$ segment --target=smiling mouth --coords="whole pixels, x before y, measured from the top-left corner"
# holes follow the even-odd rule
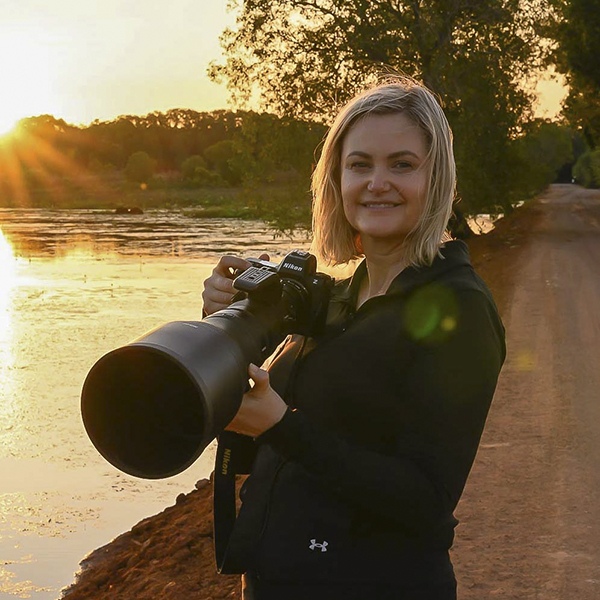
[[[361,206],[371,209],[387,209],[394,208],[400,206],[400,203],[388,202],[383,202],[365,202],[361,203]]]

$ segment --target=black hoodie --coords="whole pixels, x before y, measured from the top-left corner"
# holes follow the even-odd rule
[[[474,459],[505,354],[504,330],[490,292],[471,266],[466,245],[457,241],[447,243],[430,268],[407,268],[396,277],[385,295],[374,297],[355,310],[358,289],[367,269],[363,262],[352,278],[335,284],[325,334],[309,342],[286,384],[278,389],[290,407],[281,421],[257,439],[258,454],[242,494],[242,505],[234,533],[253,531],[252,551],[246,565],[260,580],[273,582],[334,583],[394,582],[401,589],[454,579],[448,555],[457,522],[453,515]],[[275,383],[280,360],[275,360],[270,369]]]

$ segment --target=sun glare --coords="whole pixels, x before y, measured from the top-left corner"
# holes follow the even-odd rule
[[[4,30],[0,29],[0,83],[2,90],[0,97],[0,136],[5,135],[12,130],[18,120],[25,117],[52,113],[54,98],[52,87],[52,49],[40,36],[39,32],[29,31]]]
[[[19,119],[8,116],[6,118],[0,113],[0,138],[7,137],[12,133]]]
[[[0,307],[2,307],[1,297],[5,295],[6,291],[13,287],[16,279],[17,269],[17,262],[11,245],[4,235],[0,228],[0,263],[1,267],[0,274]]]
[[[17,278],[17,262],[12,247],[0,228],[0,329],[0,342],[5,338],[10,327],[11,301],[11,293],[16,284]]]

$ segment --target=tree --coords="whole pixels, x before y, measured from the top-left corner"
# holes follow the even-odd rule
[[[600,146],[600,88],[588,82],[582,82],[577,76],[573,75],[569,79],[570,92],[564,102],[563,113],[572,126],[582,132],[587,145],[592,149]]]
[[[531,99],[520,83],[540,63],[542,48],[535,40],[534,10],[520,10],[527,3],[516,0],[372,0],[246,0],[240,5],[235,29],[226,29],[221,38],[226,60],[223,64],[212,63],[208,73],[214,80],[226,82],[236,103],[244,105],[258,89],[262,107],[277,114],[328,121],[340,106],[380,72],[390,70],[407,74],[421,80],[441,97],[455,134],[460,194],[465,212],[503,210],[521,197],[510,181],[515,170],[527,171],[512,143],[531,114]]]
[[[600,27],[600,0],[553,0],[557,18],[554,24],[554,36],[559,44],[557,55],[559,65],[566,74],[580,77],[600,89]]]
[[[323,137],[325,130],[324,126],[316,123],[285,117],[280,118],[270,113],[247,112],[240,116],[241,125],[234,139],[234,156],[231,163],[241,174],[244,181],[252,183],[272,181],[285,173],[289,176],[304,177],[304,182],[310,176],[315,160],[315,149]]]
[[[241,179],[238,170],[232,167],[232,161],[234,154],[234,144],[232,140],[222,140],[212,145],[205,149],[204,155],[210,167],[220,175],[222,179],[233,185],[239,184]]]
[[[183,161],[181,165],[181,170],[182,176],[186,179],[193,180],[197,174],[198,170],[202,169],[206,170],[207,167],[206,162],[202,156],[198,155],[192,155]]]
[[[134,152],[129,158],[125,170],[126,177],[129,181],[143,184],[148,183],[153,176],[156,165],[156,161],[149,156],[146,152],[142,151]]]
[[[526,134],[517,140],[516,145],[523,163],[529,165],[529,170],[526,177],[518,183],[521,188],[530,195],[534,195],[545,189],[549,183],[556,181],[562,168],[566,165],[572,165],[574,161],[574,135],[572,130],[564,125],[543,120],[536,120],[529,124]]]
[[[576,181],[579,184],[589,188],[600,188],[600,149],[586,152],[580,156],[573,168],[573,174]]]
[[[600,0],[552,0],[555,18],[548,29],[548,36],[554,39],[557,43],[554,59],[557,70],[565,75],[570,90],[564,104],[564,112],[571,124],[582,131],[588,144],[592,149],[600,144]]]
[[[244,196],[246,205],[262,216],[270,225],[281,232],[289,232],[297,228],[310,228],[311,216],[311,199],[309,191],[309,179],[315,159],[315,148],[323,136],[325,128],[319,124],[285,117],[281,118],[269,113],[246,112],[240,114],[240,126],[234,139],[233,157],[228,164],[238,173],[245,191]]]

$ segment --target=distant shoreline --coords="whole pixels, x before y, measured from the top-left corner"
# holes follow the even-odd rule
[[[247,220],[260,220],[276,231],[284,233],[296,230],[309,230],[311,222],[311,204],[308,186],[288,185],[282,183],[272,184],[261,184],[254,187],[183,187],[155,180],[150,186],[138,185],[108,176],[87,175],[77,179],[59,180],[12,191],[11,195],[0,194],[0,208],[65,209],[91,209],[115,212],[121,208],[132,209],[139,213],[154,209],[185,210],[188,216],[200,218],[233,218]]]

